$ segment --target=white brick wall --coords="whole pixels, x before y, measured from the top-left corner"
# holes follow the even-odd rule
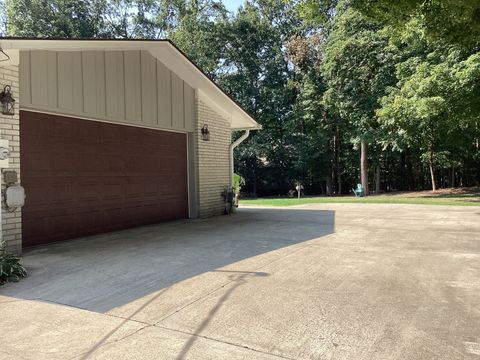
[[[198,98],[196,104],[197,122],[195,132],[195,141],[197,161],[197,188],[199,200],[199,217],[205,217],[224,214],[224,201],[221,194],[229,184],[229,146],[231,142],[231,132],[229,123]],[[206,123],[210,132],[210,141],[202,141],[201,129]]]
[[[0,138],[9,140],[10,152],[10,166],[9,170],[13,170],[17,172],[18,176],[18,180],[20,183],[20,150],[19,127],[19,91],[18,70],[18,66],[5,66],[0,68],[0,90],[1,92],[6,84],[11,86],[12,95],[15,100],[15,116],[7,116],[0,113]],[[2,221],[3,239],[6,241],[7,249],[16,252],[21,252],[21,241],[22,237],[21,228],[21,210],[17,210],[13,212],[4,209],[3,202],[3,194],[2,196]],[[2,193],[5,188],[3,174],[2,175]]]

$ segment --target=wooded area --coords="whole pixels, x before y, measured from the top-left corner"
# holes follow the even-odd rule
[[[360,181],[369,191],[416,190],[444,187],[480,185],[480,3],[476,0],[443,1],[377,0],[249,0],[235,13],[229,13],[219,0],[126,0],[120,1],[8,0],[3,6],[2,19],[5,34],[12,36],[107,38],[170,38],[210,76],[243,105],[264,128],[254,133],[239,149],[236,155],[237,170],[246,180],[245,191],[254,196],[285,194],[300,181],[308,194],[346,194]]]

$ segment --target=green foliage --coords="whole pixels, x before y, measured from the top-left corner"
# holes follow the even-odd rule
[[[422,24],[415,19],[410,22],[406,32],[408,36],[393,40],[400,50],[403,60],[397,66],[398,83],[389,89],[389,93],[381,101],[382,107],[376,112],[383,127],[382,142],[385,147],[391,146],[395,150],[403,151],[409,148],[419,148],[421,161],[432,166],[432,170],[450,167],[459,167],[467,161],[478,159],[474,144],[479,135],[478,124],[480,109],[477,99],[480,94],[480,58],[479,53],[470,54],[457,47],[433,47],[422,41],[410,42],[408,33],[420,33]]]
[[[341,2],[339,11],[334,20],[332,28],[324,50],[324,59],[322,68],[327,84],[328,89],[324,96],[324,101],[340,116],[351,123],[353,132],[351,140],[356,143],[363,139],[369,142],[374,141],[376,124],[375,113],[379,106],[378,101],[385,93],[388,86],[395,84],[394,67],[396,59],[394,50],[388,47],[388,39],[381,35],[378,27],[364,18],[360,13],[351,8],[343,9]]]
[[[352,126],[346,129],[352,142],[366,141],[375,146],[374,162],[380,163],[395,157],[402,162],[417,153],[419,171],[408,165],[412,178],[426,170],[421,168],[426,164],[431,168],[432,178],[436,178],[435,169],[460,169],[478,182],[479,171],[478,158],[479,87],[477,46],[480,38],[480,4],[476,1],[385,1],[354,0],[339,2],[329,29],[323,56],[322,68],[327,87],[323,97],[326,107]],[[325,13],[307,0],[302,5],[310,10],[302,14],[311,22],[317,16],[322,17]]]
[[[451,44],[463,46],[472,49],[480,44],[480,2],[477,0],[398,0],[394,1],[386,0],[354,0],[352,5],[370,17],[383,23],[390,24],[397,28],[402,28],[413,18],[420,19],[423,32],[430,41],[440,44]]]
[[[155,11],[156,15],[155,20],[160,32],[164,36],[169,38],[173,41],[197,63],[206,73],[213,77],[220,64],[225,43],[224,37],[222,32],[227,16],[227,12],[221,1],[209,0],[191,1],[193,0],[160,0],[156,6]]]
[[[87,0],[83,1],[73,0],[6,0],[6,6],[7,22],[6,26],[7,34],[12,36],[33,37],[87,38],[127,38],[140,37],[153,38],[159,35],[159,31],[151,14],[156,12],[157,8],[155,0]]]
[[[235,173],[234,176],[234,190],[235,194],[239,194],[241,190],[242,186],[246,185],[245,184],[245,179],[240,176],[240,175]]]
[[[255,132],[235,151],[236,170],[246,180],[242,190],[253,195],[286,194],[298,181],[304,185],[306,193],[345,193],[359,182],[359,143],[368,144],[370,165],[367,175],[383,189],[423,189],[431,186],[432,178],[445,186],[478,184],[480,180],[480,24],[480,3],[476,0],[401,0],[397,1],[381,0],[247,0],[236,13],[229,13],[220,0],[51,0],[6,0],[7,35],[20,36],[65,37],[170,38],[212,78],[243,105],[263,127],[263,131]]]
[[[290,67],[284,42],[293,35],[300,24],[300,20],[295,9],[285,2],[269,0],[254,2],[248,2],[224,27],[225,44],[222,63],[217,72],[217,79],[221,85],[241,103],[264,126],[262,131],[252,134],[236,153],[236,157],[239,171],[250,185],[250,189],[255,193],[257,186],[288,190],[291,181],[299,176],[298,161],[302,136],[298,134],[294,110],[295,100],[298,90],[292,80],[295,76],[294,70]]]
[[[310,25],[314,26],[323,25],[327,23],[333,16],[334,12],[331,10],[335,8],[338,0],[325,0],[321,1],[315,0],[306,0],[298,2],[298,10],[301,17]]]
[[[96,37],[104,35],[102,30],[104,26],[101,14],[106,10],[106,2],[100,1],[48,0],[7,0],[6,7],[8,21],[7,32],[10,35],[29,37]]]
[[[6,12],[6,6],[5,1],[0,1],[0,36],[5,36],[6,34],[7,19]]]
[[[4,244],[0,243],[0,285],[1,285],[7,282],[18,282],[22,278],[27,276],[27,272],[25,268],[19,263],[20,259],[12,254],[3,249],[3,245]]]

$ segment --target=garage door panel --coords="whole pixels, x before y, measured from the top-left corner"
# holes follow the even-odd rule
[[[44,204],[48,206],[54,206],[60,204],[62,207],[66,204],[71,205],[74,199],[78,192],[76,188],[73,183],[64,184],[60,185],[54,185],[54,188],[46,189],[51,186],[46,181],[41,188],[33,188],[28,191],[35,195],[35,190],[41,191],[45,189],[45,191],[37,195]],[[44,201],[47,196],[51,201]]]
[[[22,219],[22,234],[23,238],[31,239],[31,241],[37,241],[42,238],[48,235],[48,229],[47,225],[42,217],[34,218]]]
[[[101,231],[101,222],[98,220],[101,219],[101,215],[99,211],[94,211],[90,210],[85,212],[80,212],[74,215],[75,226],[80,232],[85,233],[95,233]]]
[[[23,237],[25,246],[35,245],[103,232],[188,217],[187,185],[186,138],[185,134],[146,129],[22,111],[20,115],[21,140],[22,144],[21,160],[22,182],[27,194],[26,204],[22,211]]]
[[[74,216],[70,213],[65,213],[52,216],[47,218],[40,214],[34,214],[28,218],[22,221],[24,231],[22,235],[32,241],[41,241],[42,238],[48,237],[54,241],[58,239],[63,239],[68,238],[68,235],[74,225]]]
[[[148,198],[153,197],[151,198],[155,198],[160,194],[160,190],[158,184],[152,181],[148,181],[148,184],[145,186],[143,195]]]
[[[54,234],[58,234],[62,236],[68,235],[71,229],[75,227],[75,214],[71,212],[57,214],[53,214],[47,219],[44,220],[50,223],[46,226],[50,226],[50,231]]]
[[[123,199],[124,197],[124,193],[125,185],[123,184],[112,183],[112,181],[102,179],[102,183],[101,184],[103,200],[105,201]]]
[[[77,208],[89,201],[92,202],[98,202],[102,196],[102,188],[98,181],[83,181],[79,180],[79,183],[71,187],[76,191],[70,195],[74,202],[77,203]]]
[[[37,153],[32,153],[29,157],[25,159],[25,171],[28,172],[34,167],[36,167],[39,169],[49,170],[49,160],[48,155],[42,152],[35,152]],[[29,141],[22,138],[22,152],[23,150],[24,143],[26,143]],[[41,144],[34,144],[36,148],[42,148],[45,147]]]

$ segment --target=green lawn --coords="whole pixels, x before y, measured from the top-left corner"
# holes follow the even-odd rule
[[[325,197],[307,197],[299,199],[293,198],[261,198],[253,200],[245,199],[240,199],[240,205],[277,206],[288,206],[317,203],[362,203],[385,204],[414,204],[437,205],[450,205],[473,206],[480,206],[480,194],[475,194],[471,196],[461,196],[456,197],[444,196],[414,197],[411,195],[407,196],[393,195],[384,195],[372,196],[361,198],[357,198],[353,196]]]

